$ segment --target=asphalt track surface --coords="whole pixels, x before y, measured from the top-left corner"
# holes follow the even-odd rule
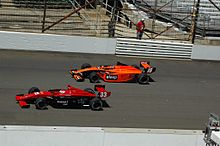
[[[143,128],[176,129],[182,129],[203,130],[208,120],[209,113],[212,112],[220,115],[220,62],[198,61],[187,61],[159,60],[147,59],[154,66],[157,67],[157,71],[151,76],[155,81],[147,85],[141,85],[133,83],[106,83],[102,82],[100,83],[106,85],[106,89],[112,92],[112,95],[106,100],[110,107],[106,108],[102,111],[92,111],[89,109],[60,109],[49,107],[49,110],[36,110],[34,106],[28,109],[21,109],[15,101],[15,94],[26,93],[33,86],[37,86],[42,90],[46,90],[54,88],[66,88],[66,85],[69,84],[83,89],[88,87],[93,88],[94,84],[87,82],[77,82],[68,75],[68,70],[72,67],[79,68],[81,64],[86,62],[93,65],[108,64],[114,64],[118,61],[129,64],[136,64],[141,60],[147,60],[145,59],[119,57],[111,55],[99,55],[85,54],[63,53],[39,52],[16,51],[0,50],[0,124],[13,125],[50,125],[55,126],[112,127]]]

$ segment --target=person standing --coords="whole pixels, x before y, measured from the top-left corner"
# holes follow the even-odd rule
[[[114,37],[115,35],[115,20],[110,20],[112,21],[109,21],[108,25],[108,29],[109,37]]]
[[[144,32],[145,26],[144,19],[141,19],[136,25],[137,35],[137,39],[140,39],[141,40]]]

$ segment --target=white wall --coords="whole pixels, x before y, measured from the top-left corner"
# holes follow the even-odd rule
[[[191,59],[204,60],[208,60],[219,61],[220,59],[220,46],[216,46],[202,45],[194,45],[192,51],[192,55]]]
[[[36,126],[20,126],[4,125],[0,125],[0,145],[5,146],[67,146],[121,146],[204,146],[205,144],[203,141],[203,135],[201,131],[191,130],[185,130],[147,129],[120,128],[111,128],[89,127],[72,127]]]
[[[107,38],[87,37],[60,35],[44,34],[32,33],[10,32],[0,31],[0,49],[28,50],[49,51],[72,52],[85,53],[108,54],[115,54],[116,50],[116,38]],[[220,46],[197,45],[193,45],[192,50],[191,59],[206,60],[220,60]],[[158,56],[159,52],[155,52],[154,56]],[[175,45],[177,43],[174,43],[174,47]]]
[[[32,33],[10,32],[0,31],[0,48],[3,49],[7,49],[26,50],[30,50],[51,51],[72,52],[87,53],[108,54],[115,54],[116,43],[116,39],[111,38],[107,38],[85,37],[80,37],[74,36],[58,35],[44,34]]]

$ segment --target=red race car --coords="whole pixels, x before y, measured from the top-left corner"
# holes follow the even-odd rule
[[[91,83],[98,83],[100,79],[106,82],[137,82],[140,84],[148,84],[151,78],[150,78],[149,74],[155,72],[156,68],[151,66],[149,62],[143,61],[141,61],[139,66],[137,65],[129,65],[118,62],[117,61],[116,65],[103,65],[92,67],[90,64],[86,63],[81,66],[81,69],[71,69],[69,72],[75,80],[81,82],[85,80],[87,78],[89,79]]]
[[[104,85],[95,85],[94,90],[90,88],[87,88],[83,90],[68,85],[66,89],[53,89],[46,91],[41,91],[36,87],[32,87],[28,92],[28,94],[22,94],[16,95],[16,100],[20,107],[25,108],[29,108],[31,104],[35,104],[36,108],[41,110],[46,109],[48,105],[59,107],[90,107],[91,110],[102,110],[103,104],[104,99],[110,96],[111,92],[106,91]]]

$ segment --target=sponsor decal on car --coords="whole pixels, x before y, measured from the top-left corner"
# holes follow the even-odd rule
[[[109,80],[117,80],[118,78],[118,76],[116,75],[106,75],[106,79]]]
[[[68,100],[58,100],[57,103],[66,104],[68,104]]]

